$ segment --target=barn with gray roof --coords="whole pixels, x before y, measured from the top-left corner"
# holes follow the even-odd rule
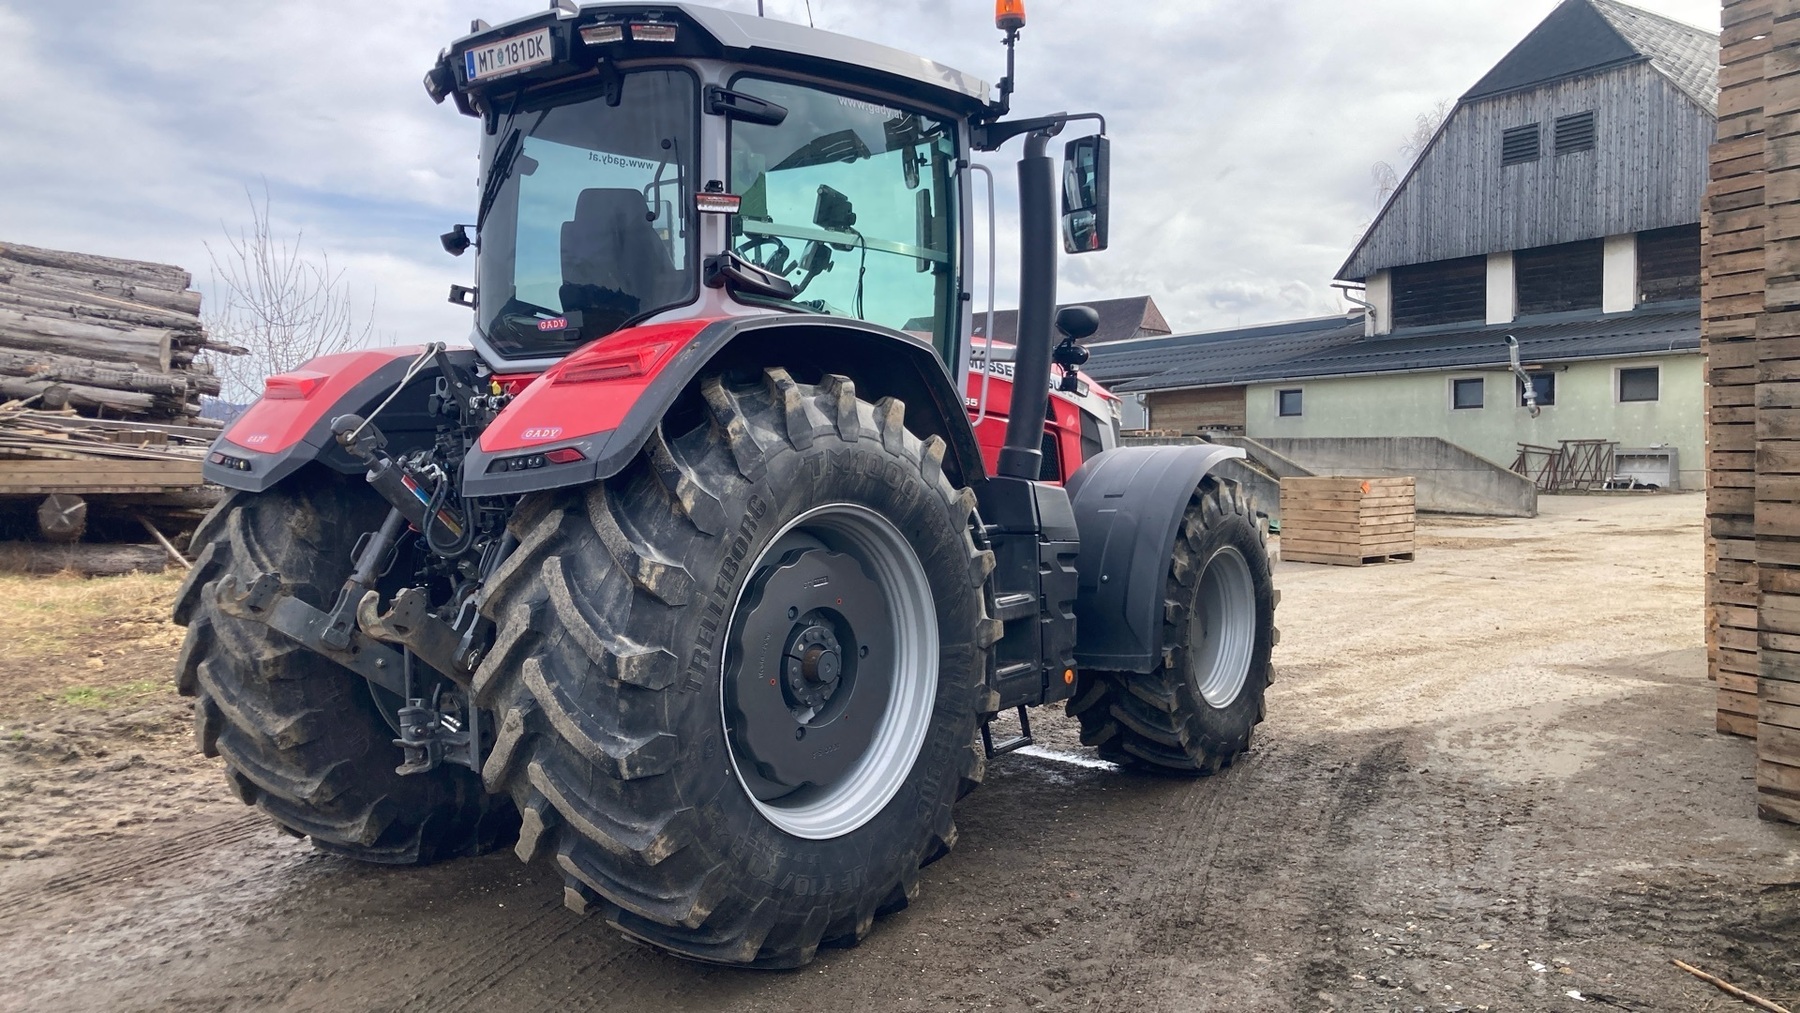
[[[1554,446],[1563,440],[1602,439],[1630,447],[1673,447],[1686,483],[1697,488],[1703,460],[1702,366],[1699,352],[1700,210],[1718,96],[1717,35],[1611,0],[1565,0],[1463,95],[1347,258],[1336,279],[1359,305],[1347,315],[1097,345],[1087,371],[1144,406],[1149,430],[1185,433],[1215,431],[1267,437],[1437,436],[1505,467],[1525,444]],[[1508,336],[1514,338],[1541,411],[1523,411],[1524,384],[1509,367]]]

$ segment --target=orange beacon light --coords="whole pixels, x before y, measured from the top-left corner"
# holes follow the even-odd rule
[[[996,0],[995,23],[998,29],[1010,32],[1016,31],[1024,27],[1026,22],[1026,14],[1024,0]]]

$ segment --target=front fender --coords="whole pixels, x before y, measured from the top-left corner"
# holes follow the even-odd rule
[[[1147,673],[1159,665],[1163,651],[1164,584],[1180,521],[1200,481],[1223,461],[1247,456],[1240,448],[1211,445],[1127,447],[1108,450],[1087,461],[1067,483],[1079,534],[1076,661],[1081,667],[1102,670]]]
[[[654,429],[685,389],[706,371],[779,366],[852,376],[862,397],[871,401],[892,394],[906,403],[906,426],[922,437],[941,435],[947,443],[946,468],[953,480],[972,485],[985,476],[973,433],[953,382],[929,345],[906,334],[858,321],[823,316],[772,314],[643,326],[616,334],[574,352],[528,385],[487,428],[464,461],[462,493],[466,497],[510,495],[585,484],[615,476],[638,454]],[[580,452],[580,459],[558,464],[545,455],[566,448]]]

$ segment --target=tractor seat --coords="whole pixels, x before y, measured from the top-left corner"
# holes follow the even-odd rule
[[[685,291],[687,280],[672,262],[666,244],[652,226],[643,193],[630,188],[589,188],[580,192],[572,220],[563,223],[561,230],[562,285],[559,293],[564,311],[582,310],[588,326],[598,325],[601,332],[614,329],[633,315],[675,302]]]

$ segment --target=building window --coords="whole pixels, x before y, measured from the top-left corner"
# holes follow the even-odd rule
[[[1536,123],[1509,128],[1503,130],[1502,149],[1502,166],[1508,166],[1537,160],[1540,156],[1540,125]]]
[[[1618,401],[1623,402],[1654,402],[1659,400],[1660,376],[1660,367],[1641,367],[1639,368],[1623,368],[1618,371]]]
[[[1555,122],[1554,129],[1555,152],[1558,156],[1579,151],[1592,150],[1595,145],[1595,114],[1590,111],[1558,118]]]
[[[1543,372],[1530,374],[1536,404],[1540,406],[1555,405],[1556,387],[1556,377],[1554,373]],[[1519,405],[1523,408],[1526,404],[1524,395],[1525,389],[1523,381],[1516,381]]]
[[[1395,268],[1392,272],[1391,294],[1393,327],[1402,327],[1464,322],[1479,322],[1485,319],[1487,290],[1487,257],[1478,256]]]
[[[1479,409],[1484,407],[1484,378],[1475,378],[1452,379],[1452,408],[1457,409]]]
[[[1640,304],[1698,299],[1701,293],[1701,243],[1698,223],[1642,232],[1637,234],[1638,300]]]
[[[1596,239],[1516,251],[1514,257],[1517,314],[1521,316],[1550,313],[1601,309],[1603,304],[1604,240]]]
[[[1302,415],[1302,389],[1287,389],[1277,391],[1277,401],[1278,417],[1298,417]]]

